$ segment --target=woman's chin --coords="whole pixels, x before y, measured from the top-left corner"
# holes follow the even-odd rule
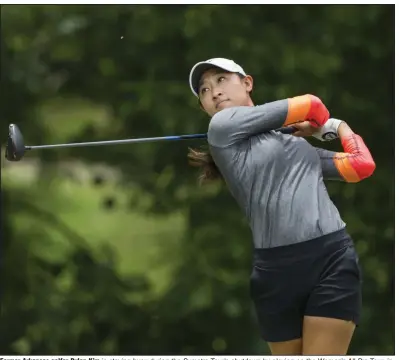
[[[221,103],[216,107],[214,112],[213,112],[212,116],[224,109],[235,106],[231,101],[227,100]]]

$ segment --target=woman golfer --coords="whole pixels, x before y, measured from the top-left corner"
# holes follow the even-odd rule
[[[191,89],[198,98],[201,108],[211,117],[208,133],[209,154],[190,149],[189,159],[197,165],[203,165],[202,181],[221,176],[248,219],[253,235],[253,268],[250,281],[252,298],[263,338],[268,344],[273,355],[346,355],[361,309],[361,273],[355,248],[336,207],[330,199],[323,181],[327,179],[357,182],[372,175],[375,165],[371,155],[361,137],[355,134],[345,122],[329,118],[329,112],[320,99],[312,95],[304,95],[254,106],[250,95],[253,88],[253,78],[231,59],[215,58],[197,64],[192,68],[189,79]],[[340,137],[344,152],[333,152],[313,147],[301,137],[310,135],[322,139]],[[292,136],[273,131],[277,128],[294,125],[298,130]]]

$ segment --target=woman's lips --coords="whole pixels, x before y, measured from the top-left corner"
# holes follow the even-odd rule
[[[217,103],[216,108],[217,108],[222,104],[230,100],[227,99],[225,100],[223,100]]]

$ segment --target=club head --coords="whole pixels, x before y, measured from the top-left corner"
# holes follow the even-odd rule
[[[9,133],[8,138],[5,155],[6,159],[10,161],[19,161],[24,156],[25,150],[24,142],[22,134],[19,129],[17,125],[13,124],[9,124]]]

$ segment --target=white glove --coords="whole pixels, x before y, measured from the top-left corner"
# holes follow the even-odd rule
[[[321,141],[328,141],[333,140],[339,137],[338,134],[338,128],[343,121],[338,119],[332,118],[331,118],[327,120],[327,122],[322,126],[324,127],[319,128],[317,132],[315,132],[312,136],[316,138]]]

